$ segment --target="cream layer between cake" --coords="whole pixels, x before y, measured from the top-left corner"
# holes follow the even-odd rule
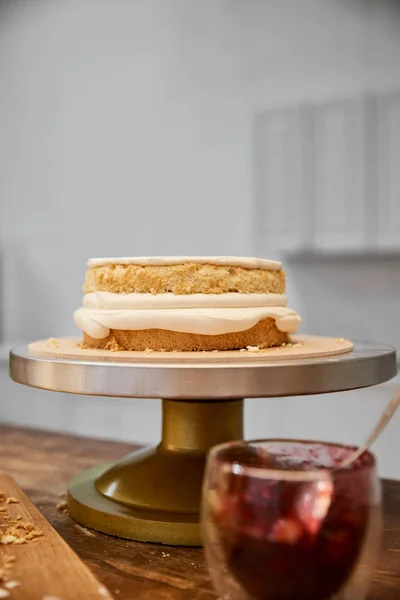
[[[77,310],[74,315],[74,319],[79,328],[95,339],[102,339],[108,336],[111,329],[132,331],[150,329],[160,329],[185,333],[212,335],[219,335],[248,330],[263,319],[273,318],[279,330],[286,333],[294,333],[299,327],[301,320],[296,312],[285,306],[286,302],[285,295],[278,299],[275,294],[259,295],[237,293],[216,295],[218,297],[206,300],[207,307],[201,306],[204,297],[199,302],[200,306],[195,305],[196,301],[191,295],[182,297],[166,294],[153,296],[153,307],[164,302],[169,308],[105,308],[98,296],[106,296],[106,306],[122,304],[126,306],[132,298],[128,296],[142,296],[142,294],[125,295],[105,293],[87,294],[84,300],[84,307]],[[145,303],[143,298],[135,298],[141,307]],[[210,307],[213,299],[218,306]],[[178,307],[172,308],[175,299]],[[189,299],[193,300],[193,304],[189,307]]]

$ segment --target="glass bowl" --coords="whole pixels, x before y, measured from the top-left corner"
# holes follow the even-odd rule
[[[217,446],[209,452],[204,482],[202,505],[202,532],[206,558],[215,589],[223,600],[365,600],[379,555],[381,532],[380,482],[377,475],[375,457],[367,451],[350,468],[338,468],[339,463],[355,448],[331,443],[291,440],[257,440],[246,442],[234,442]]]

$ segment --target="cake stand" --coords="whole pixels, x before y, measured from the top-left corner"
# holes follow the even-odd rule
[[[206,452],[215,444],[243,438],[243,399],[306,395],[348,390],[371,386],[387,381],[396,375],[396,354],[394,348],[372,343],[358,343],[312,336],[295,336],[292,346],[264,351],[185,353],[136,353],[81,350],[77,339],[47,340],[14,349],[10,355],[10,373],[15,382],[49,390],[79,394],[140,398],[162,398],[162,439],[157,447],[137,450],[116,463],[98,466],[81,473],[70,482],[68,490],[68,507],[72,518],[89,528],[128,539],[186,546],[200,545],[199,509]]]

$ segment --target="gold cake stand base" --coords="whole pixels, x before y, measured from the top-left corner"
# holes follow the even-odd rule
[[[68,490],[68,506],[71,516],[80,523],[95,530],[128,539],[172,545],[193,546],[201,545],[199,518],[201,491],[206,454],[209,448],[219,443],[243,438],[243,400],[219,401],[186,401],[163,400],[163,416],[162,441],[157,447],[137,450],[115,464],[93,468],[80,474],[71,481]]]

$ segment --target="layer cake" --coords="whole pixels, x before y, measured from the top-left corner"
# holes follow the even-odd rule
[[[117,258],[89,259],[85,278],[83,306],[74,313],[75,322],[83,332],[83,347],[113,350],[158,351],[204,351],[242,349],[252,345],[261,348],[281,345],[289,341],[289,335],[297,330],[301,322],[299,315],[288,307],[285,292],[285,275],[280,262],[254,258],[220,257],[139,257],[135,258]]]

